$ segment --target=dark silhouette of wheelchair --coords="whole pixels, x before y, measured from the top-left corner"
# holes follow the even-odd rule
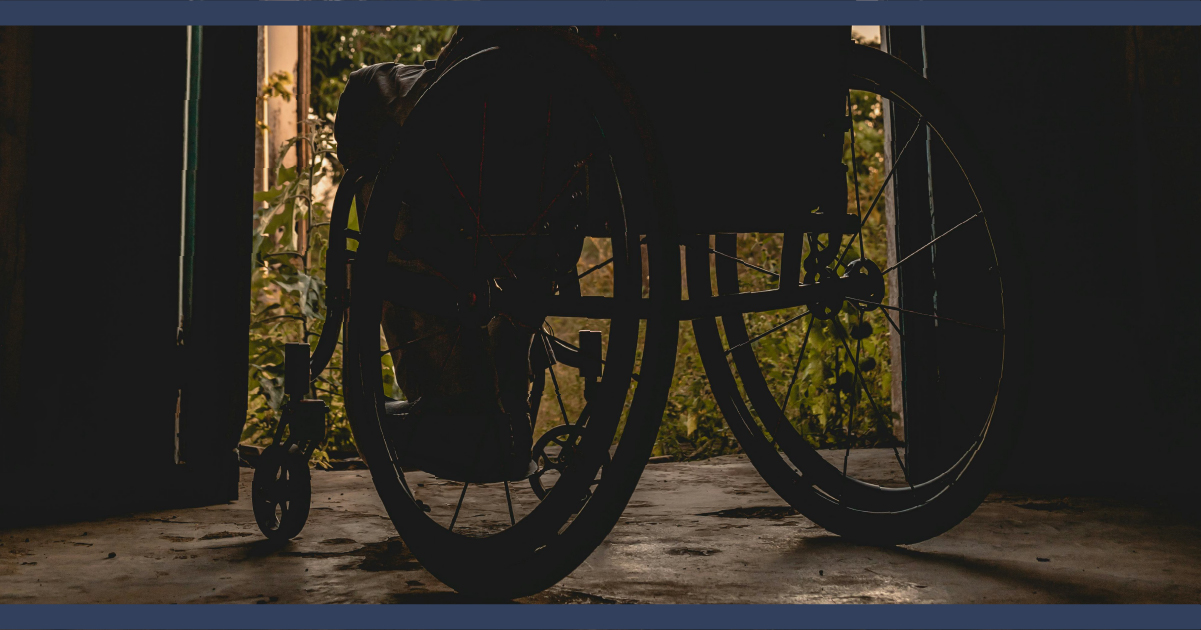
[[[955,526],[981,503],[1005,461],[1021,416],[1024,313],[1022,255],[989,167],[947,100],[921,73],[878,49],[852,43],[848,28],[578,28],[466,29],[412,87],[406,121],[381,131],[379,158],[350,168],[338,191],[332,231],[350,239],[332,238],[328,262],[330,322],[344,321],[344,392],[355,439],[383,503],[407,546],[431,573],[460,592],[509,599],[548,588],[580,565],[614,527],[653,452],[678,362],[701,360],[710,392],[735,439],[770,486],[799,512],[833,533],[863,543],[889,545],[924,541]],[[536,436],[530,471],[506,471],[488,451],[508,448],[503,425],[467,421],[422,433],[383,358],[431,342],[453,355],[464,333],[499,319],[529,322],[529,414]],[[291,493],[261,491],[266,534],[285,539],[300,531],[307,468]],[[458,323],[429,337],[386,340],[380,322],[397,304]],[[456,503],[429,501],[429,488],[412,483],[416,458],[435,451],[458,453],[463,461],[431,471],[443,483],[461,484]],[[753,57],[712,61],[696,52],[712,38],[755,38]],[[339,327],[326,326],[309,373],[319,374],[338,340]],[[682,321],[691,323],[696,354],[678,354]],[[398,224],[423,223],[430,238],[397,238]],[[416,275],[396,266],[415,259],[433,268]],[[345,229],[352,198],[359,211],[359,231]],[[263,489],[285,477],[280,463],[264,476]],[[866,133],[883,148],[878,154],[858,150]],[[469,491],[495,500],[463,507]],[[279,515],[282,496],[291,497],[292,515]]]

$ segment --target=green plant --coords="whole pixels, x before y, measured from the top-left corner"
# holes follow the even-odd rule
[[[329,156],[336,148],[329,125],[350,71],[382,60],[417,64],[434,57],[453,34],[453,27],[397,26],[313,26],[313,112],[310,138],[290,140],[281,147],[280,158],[299,141],[313,146],[310,163],[277,170],[275,187],[256,196],[256,203],[268,206],[256,212],[252,278],[248,417],[243,440],[260,444],[269,442],[283,399],[283,343],[305,339],[314,344],[324,322],[325,271],[323,265],[330,209],[315,191],[327,190],[341,176],[341,165]],[[860,361],[867,386],[883,414],[863,396],[850,396],[838,386],[838,377],[851,368],[841,341],[858,322],[858,313],[848,305],[833,321],[815,324],[806,343],[802,321],[762,340],[757,348],[770,382],[779,388],[782,401],[802,343],[808,346],[785,412],[799,430],[815,446],[845,445],[843,429],[852,406],[855,410],[854,438],[857,446],[872,445],[883,439],[891,425],[889,352],[887,336],[877,334],[863,340]],[[654,455],[686,460],[739,452],[709,388],[690,325],[681,325],[675,373]],[[879,99],[870,93],[853,92],[849,98],[856,139],[844,143],[845,160],[850,163],[853,150],[855,170],[848,174],[848,211],[855,212],[855,185],[867,205],[884,179],[883,132]],[[332,408],[328,420],[329,443],[314,456],[318,466],[328,461],[328,451],[354,451],[340,388],[341,352],[339,348],[314,392]],[[783,245],[778,235],[743,234],[738,240],[739,256],[774,269]],[[864,228],[863,248],[873,260],[883,260],[887,233],[882,210],[877,207]],[[539,431],[562,421],[553,389],[548,382],[541,406]],[[586,241],[580,264],[589,268],[611,255],[606,240]],[[764,331],[788,319],[791,310],[750,315],[747,322],[752,331]],[[583,328],[606,330],[601,322],[553,319],[549,323],[559,336],[571,340],[572,330]],[[581,409],[584,401],[578,378],[559,378],[567,409]],[[610,267],[588,276],[594,290],[603,294],[612,281]],[[769,289],[766,278],[743,274],[743,290]],[[276,77],[268,90],[284,90],[285,77]],[[859,257],[858,240],[847,255],[846,262]],[[870,315],[878,332],[884,316]],[[394,376],[386,386],[398,397]],[[306,238],[301,239],[300,224],[310,226]]]
[[[280,70],[273,73],[266,79],[261,89],[259,99],[264,102],[273,97],[277,97],[281,98],[286,102],[291,102],[292,92],[287,88],[293,84],[293,78],[290,72]],[[256,119],[256,126],[261,131],[267,131],[268,127],[267,123],[260,119]]]
[[[312,125],[313,132],[307,137],[292,138],[281,147],[276,174],[276,186],[255,195],[255,203],[267,205],[255,213],[251,267],[251,304],[252,320],[249,337],[248,416],[242,438],[252,443],[269,443],[284,400],[283,379],[283,349],[286,342],[314,341],[324,323],[324,270],[311,262],[321,259],[329,242],[320,226],[328,224],[328,209],[325,203],[312,199],[315,185],[329,170],[326,165],[327,153],[332,150],[332,137],[326,125]],[[330,444],[335,448],[349,445],[349,432],[343,430],[345,424],[344,409],[336,382],[324,374],[314,386],[314,392],[330,406],[329,422]],[[298,144],[310,145],[312,158],[305,164],[283,167],[284,155]],[[329,459],[325,449],[319,447],[314,459],[319,465]]]
[[[307,127],[312,130],[308,136],[288,139],[280,148],[274,187],[255,195],[256,207],[253,230],[251,309],[252,319],[249,335],[248,411],[242,441],[260,445],[270,443],[283,403],[283,344],[303,340],[314,345],[325,323],[325,257],[331,208],[321,193],[328,193],[344,171],[333,155],[337,149],[331,130],[338,100],[351,70],[389,60],[417,64],[434,57],[453,33],[453,27],[404,26],[359,27],[321,26],[312,28],[312,82],[313,104]],[[351,451],[355,449],[340,388],[341,346],[313,387],[313,393],[331,408],[327,418],[327,444],[315,451],[313,462],[326,467],[330,451]],[[291,98],[291,74],[282,72],[273,74],[262,88],[262,97]],[[297,145],[310,147],[308,163],[284,168],[283,157]],[[357,228],[352,210],[351,228]],[[382,360],[390,368],[390,356]]]
[[[831,319],[824,321],[802,317],[778,332],[756,341],[755,351],[762,370],[793,425],[814,447],[870,447],[890,442],[892,431],[890,349],[888,323],[881,311],[861,313],[856,306],[848,303]],[[854,131],[844,141],[844,163],[855,165],[847,174],[847,211],[852,214],[866,213],[875,194],[884,183],[883,126],[879,97],[871,93],[854,91],[848,97]],[[833,268],[838,276],[846,271],[845,264],[863,256],[878,262],[886,260],[887,237],[883,209],[877,206],[864,223],[862,238],[845,239],[846,255]],[[780,234],[740,234],[737,245],[739,257],[775,272],[784,243]],[[750,333],[770,330],[791,320],[800,308],[745,315]],[[765,274],[740,273],[741,291],[759,291],[774,288],[775,279]],[[856,364],[868,394],[856,385]]]

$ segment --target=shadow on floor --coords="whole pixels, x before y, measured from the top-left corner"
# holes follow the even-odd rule
[[[968,573],[960,580],[947,580],[948,583],[976,583],[991,581],[1003,583],[1007,587],[1046,594],[1066,603],[1090,604],[1159,601],[1163,599],[1162,585],[1140,585],[1136,581],[1108,575],[1103,570],[1082,572],[1079,579],[1068,576],[1054,576],[1047,574],[1055,569],[1051,566],[1031,565],[1010,560],[993,560],[939,552],[931,552],[905,547],[883,547],[858,544],[833,535],[798,540],[791,552],[802,554],[822,554],[832,557],[869,556],[883,559],[890,562],[903,561],[906,566],[903,573],[922,575]]]

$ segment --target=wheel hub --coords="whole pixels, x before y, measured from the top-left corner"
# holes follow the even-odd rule
[[[883,274],[877,265],[869,259],[862,258],[849,262],[842,278],[847,283],[845,294],[847,299],[862,301],[861,308],[867,311],[875,310],[884,298],[885,292]]]

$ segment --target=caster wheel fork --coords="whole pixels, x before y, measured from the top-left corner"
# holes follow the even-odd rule
[[[284,542],[298,535],[306,523],[311,503],[311,478],[308,463],[313,452],[325,439],[325,419],[328,408],[322,400],[306,399],[309,365],[309,348],[307,344],[287,344],[285,348],[285,376],[289,398],[275,434],[274,443],[265,449],[256,464],[252,487],[252,503],[256,522],[264,535],[271,541]]]

